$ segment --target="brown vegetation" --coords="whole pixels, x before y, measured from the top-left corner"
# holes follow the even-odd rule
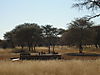
[[[99,75],[100,73],[100,57],[96,57],[86,56],[85,57],[81,56],[71,56],[63,55],[65,53],[78,53],[78,50],[75,48],[70,48],[66,46],[58,46],[60,47],[55,47],[55,51],[62,54],[64,58],[68,60],[55,60],[41,61],[37,60],[39,61],[18,61],[12,62],[14,61],[9,61],[8,59],[12,57],[17,57],[20,55],[16,53],[12,53],[12,49],[5,49],[7,50],[0,49],[0,75]],[[100,49],[96,50],[98,49],[93,48],[89,49],[91,48],[85,48],[84,53],[95,53],[99,54],[100,53]],[[36,50],[40,52],[42,51],[47,52],[47,48],[45,47],[37,47]],[[7,60],[5,60],[6,58]],[[70,59],[72,60],[69,60]]]
[[[94,57],[88,56],[90,57],[75,56],[67,56],[63,54],[70,53],[78,53],[78,49],[74,47],[72,48],[73,47],[63,46],[55,46],[55,52],[57,52],[64,56],[65,59],[95,59],[100,58],[100,57]],[[19,57],[20,54],[18,53],[14,53],[13,54],[14,50],[18,50],[21,48],[16,48],[18,49],[0,49],[0,60],[7,60],[11,58],[18,57]],[[90,47],[85,47],[83,53],[93,53],[100,54],[100,48],[96,49],[96,48],[92,46],[93,47],[88,48]],[[46,47],[36,47],[36,51],[39,52],[43,52],[47,53],[48,52],[48,48]],[[36,53],[31,53],[31,55],[34,55]],[[51,50],[52,52],[52,48],[51,46]],[[37,52],[36,54],[38,54]],[[27,48],[26,49],[27,51]]]
[[[93,60],[89,61],[88,59],[88,61],[76,60],[65,61],[61,60],[60,61],[56,60],[54,61],[24,61],[20,62],[22,61],[18,62],[4,61],[0,61],[0,75],[99,75],[100,73],[100,60]]]

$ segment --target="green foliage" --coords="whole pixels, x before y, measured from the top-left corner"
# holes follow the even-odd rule
[[[88,21],[84,18],[79,18],[81,19],[76,19],[76,20],[71,22],[69,25],[69,30],[68,31],[64,33],[63,38],[64,40],[65,38],[65,42],[66,41],[68,45],[72,45],[73,47],[73,45],[78,46],[79,50],[82,50],[83,49],[82,45],[86,45],[87,43],[87,42],[91,41],[92,36],[92,32],[90,28],[93,24],[93,22],[90,22]]]
[[[94,43],[96,48],[100,47],[100,26],[93,26],[93,28],[92,28],[95,33]]]
[[[50,46],[53,46],[53,50],[54,52],[54,47],[57,43],[59,40],[59,36],[57,36],[62,34],[64,30],[62,29],[58,29],[51,26],[53,25],[44,25],[46,26],[42,26],[44,39],[45,43],[45,45],[49,46],[48,47],[48,51],[50,54]]]
[[[42,35],[42,33],[41,29],[37,24],[33,23],[33,24],[26,23],[21,25],[20,25],[15,28],[15,32],[16,30],[15,34],[17,35],[15,35],[17,42],[20,42],[18,43],[22,46],[27,45],[29,48],[30,51],[30,47],[34,47],[32,46],[38,43],[37,42],[41,39]]]

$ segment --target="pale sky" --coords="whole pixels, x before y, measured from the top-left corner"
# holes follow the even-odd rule
[[[54,26],[55,27],[62,28],[66,29],[67,27],[67,25],[65,24],[69,23],[76,18],[86,16],[84,15],[92,14],[85,10],[84,11],[80,11],[76,8],[72,8],[72,4],[75,3],[75,0],[0,0],[0,39],[3,39],[3,34],[11,30],[17,26],[17,25],[25,23],[36,23],[40,25],[44,25],[49,24]],[[97,20],[95,21],[100,23],[98,19],[98,22]]]

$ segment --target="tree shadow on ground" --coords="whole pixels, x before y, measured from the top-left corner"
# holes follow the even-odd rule
[[[100,56],[100,54],[92,53],[67,53],[64,55],[73,56]]]

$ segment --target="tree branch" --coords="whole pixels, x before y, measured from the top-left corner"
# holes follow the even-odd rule
[[[87,19],[88,21],[93,18],[98,17],[100,16],[100,14],[96,14],[98,15],[92,16]]]

